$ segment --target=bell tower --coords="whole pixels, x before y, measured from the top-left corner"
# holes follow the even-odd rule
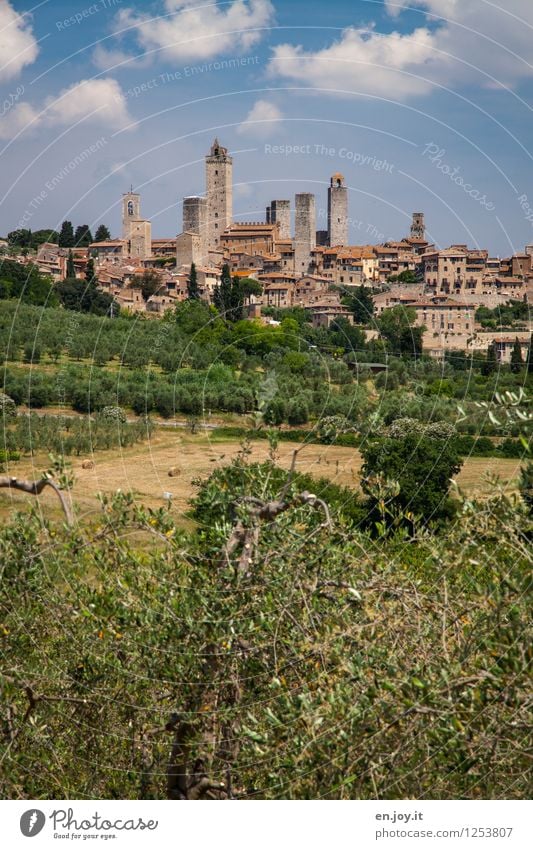
[[[141,201],[140,194],[133,192],[133,186],[129,192],[123,195],[122,236],[123,240],[128,241],[130,238],[132,224],[137,221],[141,221]]]

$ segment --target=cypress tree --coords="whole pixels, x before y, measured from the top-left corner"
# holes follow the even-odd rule
[[[489,347],[487,351],[487,355],[482,367],[482,374],[485,376],[489,376],[497,371],[498,367],[498,360],[497,353],[496,342],[493,342]]]
[[[74,246],[74,232],[72,223],[69,221],[64,221],[59,235],[59,242],[58,240],[59,247],[70,248]]]
[[[192,263],[189,276],[187,289],[188,295],[188,300],[200,300],[200,295],[198,285],[197,276],[197,272],[195,263]]]
[[[524,364],[521,346],[517,336],[515,342],[511,355],[511,372],[516,374],[522,370]]]
[[[69,252],[66,269],[66,277],[67,279],[76,277],[76,274],[72,250],[69,250]]]
[[[94,241],[96,242],[109,241],[111,238],[111,234],[107,226],[102,224],[98,228],[96,232]]]
[[[96,277],[95,270],[94,261],[91,257],[87,263],[85,277],[86,282],[90,284],[95,282],[95,275]]]

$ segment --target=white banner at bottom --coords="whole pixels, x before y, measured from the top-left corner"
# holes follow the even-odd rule
[[[0,806],[2,826],[2,845],[9,848],[22,846],[45,847],[77,844],[118,847],[171,847],[193,845],[202,849],[280,849],[296,847],[306,849],[389,847],[416,849],[458,847],[531,847],[532,803],[516,801],[332,801],[210,802],[201,812],[199,804],[150,801],[83,801],[1,801]]]

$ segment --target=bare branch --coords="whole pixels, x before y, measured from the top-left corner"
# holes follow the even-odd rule
[[[51,487],[59,498],[64,513],[66,518],[67,524],[72,525],[74,520],[70,506],[63,493],[54,481],[49,478],[43,478],[38,481],[23,481],[13,477],[6,477],[0,477],[0,488],[8,488],[34,495],[40,495],[47,486]]]

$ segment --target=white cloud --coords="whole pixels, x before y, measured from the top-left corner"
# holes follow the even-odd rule
[[[406,8],[412,9],[417,7],[421,8],[425,8],[430,12],[443,18],[447,18],[453,16],[460,7],[459,0],[385,0],[385,4],[390,15],[396,17]],[[464,0],[462,1],[464,6]]]
[[[7,80],[17,76],[25,66],[33,63],[38,55],[38,46],[33,34],[29,15],[24,14],[20,15],[14,10],[8,0],[0,0],[0,81]]]
[[[283,121],[283,114],[275,104],[265,100],[258,100],[251,110],[243,123],[239,126],[238,131],[241,134],[248,134],[258,136],[263,136],[271,131],[275,126]]]
[[[118,82],[112,79],[99,79],[97,80],[84,80],[65,89],[55,97],[51,97],[46,100],[41,110],[28,103],[20,103],[12,109],[0,125],[0,138],[9,139],[25,128],[32,129],[43,127],[69,126],[83,120],[103,124],[114,129],[124,128],[132,123],[128,113],[126,100]]]
[[[399,100],[428,94],[436,84],[454,88],[471,85],[486,87],[500,86],[515,87],[521,80],[533,77],[533,26],[526,21],[531,21],[531,0],[506,0],[505,9],[483,0],[403,0],[388,0],[387,8],[395,17],[407,6],[427,13],[425,26],[420,26],[409,32],[379,33],[372,29],[351,27],[343,31],[340,39],[321,50],[307,53],[302,46],[286,44],[275,47],[269,69],[271,73],[312,86],[347,90]],[[517,18],[525,19],[524,26]]]
[[[235,0],[220,5],[214,0],[171,0],[165,0],[163,14],[158,18],[130,9],[122,10],[118,16],[119,28],[134,27],[140,45],[146,50],[161,50],[167,59],[188,61],[209,59],[232,50],[243,51],[249,49],[259,42],[263,34],[260,30],[273,22],[274,10],[271,0]]]
[[[127,53],[121,50],[108,50],[101,45],[97,45],[93,53],[93,63],[100,71],[108,71],[116,68],[117,65],[128,62],[131,58]],[[128,63],[128,70],[131,66]]]

